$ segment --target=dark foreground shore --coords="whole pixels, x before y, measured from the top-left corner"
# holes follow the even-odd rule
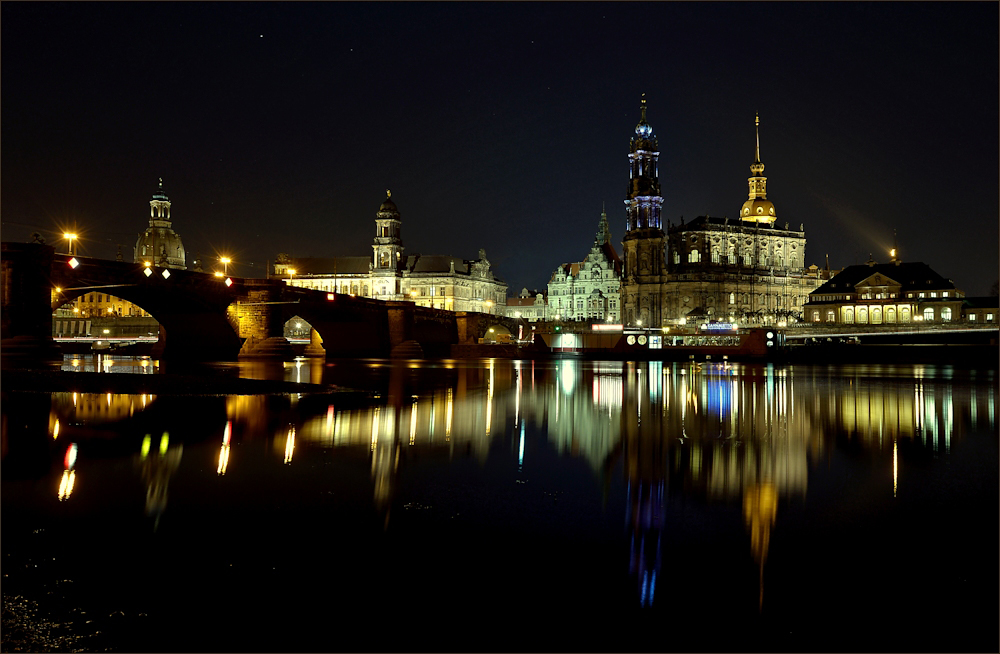
[[[335,393],[356,396],[360,398],[367,396],[363,392],[330,385],[197,375],[109,373],[6,369],[0,373],[0,389],[6,392],[60,392],[192,395],[247,395],[300,393],[305,394],[326,394]]]

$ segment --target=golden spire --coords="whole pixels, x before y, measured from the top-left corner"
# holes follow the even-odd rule
[[[391,198],[391,192],[388,188],[386,191],[387,195],[387,199],[390,198]]]
[[[641,98],[641,122],[646,122],[646,102],[645,93],[642,93]]]
[[[761,177],[764,169],[764,164],[761,162],[759,152],[759,115],[755,113],[755,134],[756,138],[755,157],[755,162],[751,164],[750,169],[754,176]]]
[[[755,114],[755,125],[756,139],[755,162],[760,164],[759,147],[759,114]]]

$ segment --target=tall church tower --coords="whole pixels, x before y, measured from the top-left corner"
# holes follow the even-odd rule
[[[134,262],[141,262],[160,267],[186,269],[186,254],[180,237],[172,228],[170,213],[171,203],[163,188],[162,177],[157,190],[150,201],[150,212],[149,227],[139,236],[134,251]]]
[[[380,205],[376,218],[376,234],[373,244],[373,250],[372,271],[373,283],[379,287],[384,287],[387,294],[391,296],[399,296],[401,292],[400,283],[400,273],[405,264],[402,253],[404,249],[401,238],[401,225],[400,214],[395,204],[391,199],[391,192],[387,190],[387,199]]]
[[[662,198],[658,178],[658,143],[652,128],[647,122],[645,93],[641,101],[641,117],[630,144],[630,176],[625,203],[627,212],[626,231],[623,240],[624,276],[622,286],[623,323],[627,326],[657,327],[663,325],[662,302],[662,287],[665,270],[664,251],[665,238],[661,221]]]

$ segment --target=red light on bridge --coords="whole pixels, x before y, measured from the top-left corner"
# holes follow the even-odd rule
[[[333,293],[327,293],[327,300],[330,301],[334,301],[335,299],[335,294]]]

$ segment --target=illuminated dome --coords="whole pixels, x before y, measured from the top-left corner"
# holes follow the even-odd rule
[[[146,263],[158,267],[186,269],[186,253],[180,236],[172,228],[172,222],[170,214],[171,204],[163,189],[163,183],[161,178],[150,202],[150,211],[149,226],[139,237],[134,248],[133,261]]]
[[[387,189],[387,197],[385,201],[380,205],[378,212],[379,214],[388,213],[396,214],[398,216],[399,212],[397,207],[391,199],[391,192]]]
[[[646,103],[645,94],[642,94],[641,105],[641,118],[635,129],[636,135],[641,139],[649,139],[653,138],[653,128],[648,123],[646,119]]]
[[[742,220],[759,222],[774,222],[776,216],[774,204],[770,201],[762,198],[748,199],[743,205],[740,212],[740,217]]]
[[[652,137],[653,132],[652,128],[644,119],[635,127],[635,133],[641,138],[647,139]]]

